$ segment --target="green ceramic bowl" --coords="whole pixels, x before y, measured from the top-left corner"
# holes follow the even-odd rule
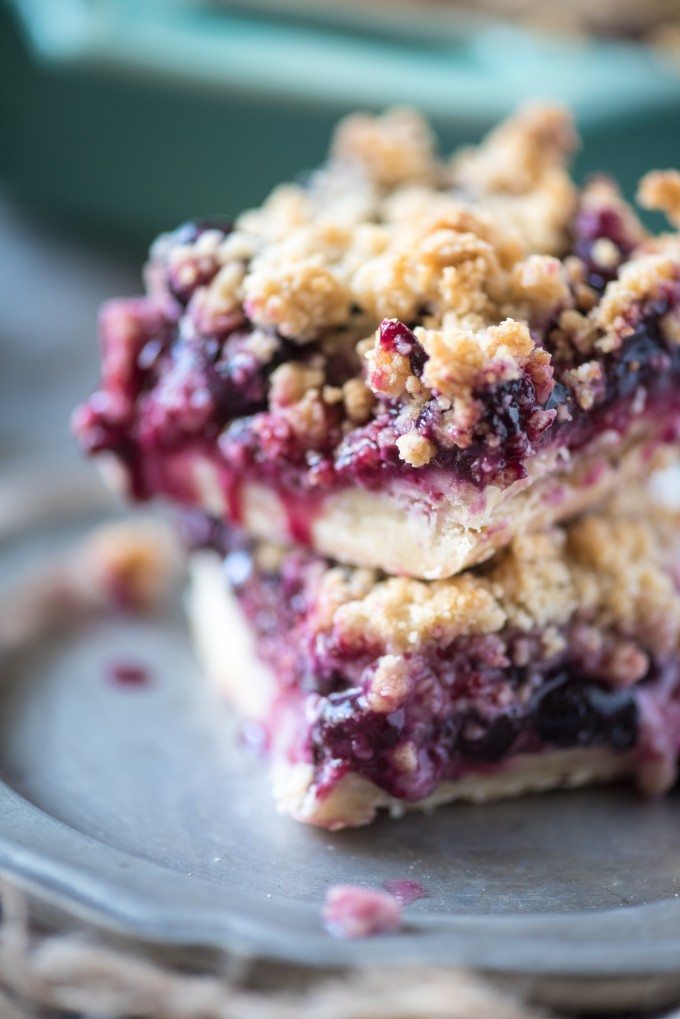
[[[519,102],[534,97],[562,99],[574,109],[585,144],[576,166],[579,174],[597,169],[615,172],[630,193],[646,168],[680,163],[680,79],[646,48],[626,43],[560,41],[534,38],[518,29],[450,22],[448,31],[400,23],[390,32],[376,32],[374,24],[339,24],[257,13],[237,6],[148,0],[0,0],[0,176],[18,195],[107,231],[148,238],[159,230],[192,215],[214,212],[232,213],[259,201],[275,183],[320,162],[334,121],[349,110],[407,103],[420,107],[434,122],[445,147],[474,139]]]

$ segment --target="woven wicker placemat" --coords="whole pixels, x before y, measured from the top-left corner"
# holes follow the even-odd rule
[[[510,994],[467,972],[434,969],[356,972],[307,981],[293,990],[284,970],[266,980],[258,979],[244,966],[230,967],[228,960],[222,972],[193,972],[178,966],[159,963],[144,945],[126,949],[110,943],[106,936],[83,928],[56,933],[44,929],[34,916],[26,896],[6,881],[0,885],[2,920],[0,927],[0,1019],[41,1019],[65,1014],[85,1019],[539,1019],[540,1013]]]

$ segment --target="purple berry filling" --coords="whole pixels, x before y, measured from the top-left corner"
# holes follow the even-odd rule
[[[680,412],[680,348],[667,342],[659,330],[659,319],[677,300],[675,291],[647,307],[619,350],[602,358],[604,397],[590,410],[582,409],[557,373],[551,394],[542,400],[531,375],[480,390],[475,394],[483,409],[472,440],[465,448],[437,444],[437,428],[443,412],[435,399],[425,403],[415,429],[438,448],[429,468],[419,471],[400,461],[396,441],[402,433],[397,402],[384,401],[368,424],[346,430],[339,410],[329,409],[323,438],[311,448],[299,438],[284,416],[266,408],[270,374],[281,363],[304,357],[289,341],[278,341],[275,356],[263,365],[248,346],[250,331],[244,326],[223,338],[186,335],[171,319],[175,312],[155,308],[147,301],[140,302],[135,354],[121,377],[106,375],[107,339],[104,344],[105,386],[75,413],[75,431],[88,453],[113,452],[128,467],[133,495],[142,500],[160,492],[183,501],[195,501],[195,494],[179,481],[171,466],[173,454],[194,450],[211,458],[225,480],[226,489],[242,479],[260,479],[284,492],[325,492],[351,483],[374,489],[395,478],[407,478],[427,488],[434,470],[481,489],[489,483],[505,485],[525,476],[528,464],[538,451],[562,447],[579,451],[609,429],[622,434],[639,415],[641,395],[657,421]],[[403,326],[392,342],[407,348],[410,331]],[[424,354],[415,341],[408,355],[422,365]]]

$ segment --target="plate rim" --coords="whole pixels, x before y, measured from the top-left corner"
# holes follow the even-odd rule
[[[337,941],[323,933],[319,903],[273,900],[175,871],[113,847],[54,818],[0,780],[0,870],[48,901],[107,928],[170,947],[211,949],[250,959],[268,959],[313,967],[423,964],[468,966],[502,975],[578,977],[671,976],[680,973],[680,898],[589,912],[451,916],[443,912],[406,915],[406,926],[398,933],[357,942]],[[574,926],[583,934],[574,938]]]

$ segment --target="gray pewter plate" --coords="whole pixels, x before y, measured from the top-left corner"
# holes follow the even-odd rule
[[[197,670],[179,604],[161,620],[104,619],[37,642],[3,661],[0,689],[0,868],[61,906],[127,933],[166,945],[204,947],[311,967],[408,963],[465,964],[507,976],[570,981],[579,1002],[585,986],[633,986],[628,1004],[680,993],[680,815],[678,795],[646,803],[625,787],[551,794],[484,806],[453,806],[428,815],[413,813],[398,821],[384,817],[370,828],[333,834],[306,828],[274,813],[264,766],[239,745],[227,706],[217,701]],[[90,496],[67,488],[70,498],[48,500],[32,486],[31,513],[6,512],[0,539],[0,593],[7,598],[24,570],[70,544],[111,510],[96,508]],[[353,943],[333,940],[321,928],[320,907],[328,886],[341,881],[379,887],[386,878],[419,880],[428,895],[405,909],[405,928],[396,934]],[[113,660],[142,662],[150,670],[151,682],[143,687],[118,687],[106,676]]]

